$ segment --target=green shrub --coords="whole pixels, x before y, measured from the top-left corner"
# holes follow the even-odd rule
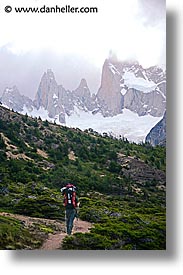
[[[77,233],[72,236],[68,237],[65,238],[63,242],[62,249],[67,250],[104,250],[109,249],[112,245],[113,242],[107,239],[107,237],[95,234],[96,233],[87,233],[83,234],[81,233]]]
[[[41,246],[42,240],[36,237],[30,233],[28,229],[24,228],[24,227],[21,222],[12,218],[0,216],[0,249],[4,250],[27,249],[35,249]]]

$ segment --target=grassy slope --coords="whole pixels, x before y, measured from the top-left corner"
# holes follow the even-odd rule
[[[64,220],[64,210],[62,204],[62,198],[59,190],[65,183],[70,181],[77,184],[81,203],[80,215],[82,219],[94,222],[95,226],[89,234],[78,234],[65,240],[64,249],[165,249],[165,148],[146,145],[131,144],[125,140],[116,140],[106,136],[102,137],[91,130],[83,132],[78,129],[70,129],[27,117],[7,110],[0,106],[0,186],[0,210],[14,212],[31,216],[58,219]]]

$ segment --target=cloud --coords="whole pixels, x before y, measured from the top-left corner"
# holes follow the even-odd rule
[[[84,1],[85,6],[94,6],[98,7],[98,14],[36,14],[31,13],[27,14],[18,14],[14,13],[10,15],[2,17],[0,23],[6,26],[1,36],[0,46],[6,43],[11,43],[9,50],[16,54],[24,53],[31,50],[44,49],[50,49],[59,54],[75,54],[82,55],[86,57],[97,65],[101,65],[111,49],[117,53],[123,60],[125,57],[134,56],[141,59],[141,53],[144,52],[144,56],[148,50],[151,52],[151,45],[156,49],[153,44],[161,44],[160,33],[163,28],[158,29],[157,25],[153,26],[154,22],[159,22],[162,14],[165,10],[164,1],[152,0],[130,0],[126,1],[116,0],[115,1],[109,0],[105,1],[105,6],[103,1],[89,1]],[[50,6],[50,1],[39,1],[31,0],[28,6],[39,6],[46,5]],[[75,1],[71,0],[70,4],[82,7],[83,1],[79,0]],[[25,1],[16,1],[19,5],[25,6]],[[52,6],[58,5],[58,1],[52,1]],[[151,57],[148,54],[143,58],[147,60]],[[68,1],[62,1],[62,6],[64,6]],[[151,59],[148,63],[152,63]]]
[[[153,65],[165,63],[165,15],[166,9],[164,0],[130,0],[126,1],[116,0],[107,0],[103,1],[93,0],[70,0],[69,4],[75,6],[94,6],[98,7],[98,14],[35,14],[31,13],[27,14],[20,14],[13,12],[9,14],[3,13],[1,9],[0,24],[5,27],[1,30],[0,42],[1,56],[4,56],[4,69],[1,64],[0,71],[4,70],[3,77],[12,84],[15,79],[19,83],[25,83],[20,87],[25,93],[30,94],[31,87],[35,90],[35,85],[42,74],[47,68],[52,68],[58,76],[58,82],[67,88],[74,89],[82,77],[88,78],[90,88],[95,93],[100,81],[100,74],[103,63],[111,50],[122,60],[130,58],[136,59],[143,65],[147,67]],[[50,6],[59,5],[63,6],[69,3],[65,0],[60,1],[56,0],[51,1],[45,0],[30,0],[25,2],[24,0],[2,0],[1,6],[12,5],[12,7],[40,7],[44,5]],[[30,87],[26,86],[31,80]],[[1,80],[0,89],[3,85]],[[25,92],[27,88],[29,91]]]
[[[142,17],[143,17],[143,21],[145,25],[156,26],[160,24],[161,23],[165,24],[166,18],[166,0],[139,0],[139,16]]]

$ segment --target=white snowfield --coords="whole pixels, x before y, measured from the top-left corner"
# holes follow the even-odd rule
[[[49,111],[45,110],[45,108],[41,107],[38,109],[37,110],[34,106],[32,110],[29,110],[24,104],[23,111],[21,113],[25,115],[26,113],[28,116],[35,117],[41,117],[42,120],[47,120],[51,122],[53,122],[55,121],[48,116],[48,112]]]
[[[125,85],[129,88],[133,88],[137,90],[142,91],[144,93],[148,93],[156,89],[157,85],[157,84],[152,81],[150,81],[147,79],[142,78],[138,77],[137,78],[133,72],[128,72],[126,71],[123,76],[124,81],[124,85]]]
[[[41,116],[42,120],[47,120],[51,122],[55,122],[60,125],[64,125],[73,128],[78,128],[84,130],[91,128],[101,134],[106,133],[110,134],[116,138],[123,137],[127,138],[131,142],[140,143],[145,141],[145,138],[149,132],[163,117],[154,117],[150,115],[143,116],[139,116],[135,113],[127,109],[124,109],[122,114],[117,115],[113,117],[104,117],[99,113],[94,115],[90,112],[86,112],[75,107],[74,111],[71,116],[66,116],[66,124],[60,124],[58,115],[54,118],[50,118],[48,115],[48,111],[43,108],[41,108],[38,110],[35,108],[31,111],[24,107],[23,114],[27,114],[33,117],[37,117]]]
[[[123,137],[127,138],[130,142],[134,142],[138,143],[145,142],[145,138],[149,132],[163,117],[154,117],[150,115],[142,116],[141,117],[137,114],[127,109],[123,109],[123,113],[112,117],[104,117],[99,113],[94,115],[89,112],[85,112],[75,108],[74,113],[70,116],[66,116],[66,126],[76,128],[83,130],[90,128],[99,133],[106,133],[110,134],[115,137],[120,138],[118,137]]]

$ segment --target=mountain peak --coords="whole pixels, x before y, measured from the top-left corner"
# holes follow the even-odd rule
[[[9,94],[16,93],[20,94],[18,89],[15,84],[13,87],[6,87],[3,93],[4,94]]]
[[[106,59],[103,66],[102,73],[101,81],[101,85],[98,91],[97,96],[98,103],[102,106],[101,110],[103,115],[106,116],[113,116],[122,112],[123,103],[122,100],[122,96],[120,92],[121,88],[120,85],[121,85],[120,81],[122,77],[115,62],[114,64],[110,59]]]
[[[51,69],[47,69],[47,72],[44,72],[40,82],[34,103],[37,109],[39,109],[41,106],[48,110],[49,109],[53,107],[49,105],[53,105],[53,99],[54,95],[58,96],[58,87],[54,74]]]
[[[52,69],[47,69],[47,75],[50,75],[51,76],[55,74],[53,72]]]
[[[29,98],[23,95],[21,95],[17,87],[17,86],[14,85],[13,87],[6,87],[2,95],[1,99],[2,103],[4,106],[8,106],[10,109],[14,109],[15,111],[22,112],[24,107],[25,106],[26,106],[30,109],[32,109],[32,100]]]
[[[43,76],[43,80],[45,78],[50,80],[54,80],[55,82],[55,77],[53,71],[51,69],[47,69],[47,70],[48,71],[44,72]]]
[[[78,88],[83,88],[88,90],[89,89],[87,83],[87,82],[85,78],[82,78],[81,80]]]

